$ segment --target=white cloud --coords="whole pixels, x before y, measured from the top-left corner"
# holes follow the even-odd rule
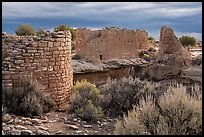
[[[169,17],[181,17],[194,15],[198,13],[201,13],[202,11],[202,9],[198,7],[194,8],[183,8],[181,9],[177,8],[166,7],[162,8],[156,9],[152,11],[151,10],[151,14],[158,15],[156,16],[161,16],[166,17],[164,16]]]
[[[58,20],[66,22],[72,26],[83,27],[91,27],[91,29],[99,29],[102,27],[114,25],[123,28],[128,28],[135,29],[139,28],[147,30],[151,30],[152,35],[159,38],[159,32],[157,32],[162,25],[170,25],[179,28],[179,31],[190,31],[195,32],[202,24],[201,20],[202,12],[202,2],[2,2],[2,22],[5,24],[21,24],[22,18],[31,19],[52,19],[56,21]],[[185,26],[187,23],[190,27],[193,25],[192,29],[182,30],[182,26]],[[200,35],[195,33],[196,37],[200,37]],[[49,27],[53,27],[55,25],[49,25]],[[52,21],[47,23],[52,24]],[[185,18],[185,21],[182,20]],[[40,24],[38,21],[38,25]]]
[[[7,18],[22,17],[30,18],[35,17],[84,17],[84,15],[89,15],[89,17],[93,17],[97,18],[99,16],[111,16],[111,14],[118,16],[121,14],[137,16],[137,14],[139,14],[146,15],[142,17],[144,18],[148,15],[151,15],[167,17],[176,17],[193,15],[201,12],[202,8],[201,9],[202,5],[199,5],[191,2],[191,3],[178,3],[169,2],[171,3],[151,2],[96,2],[61,2],[3,2],[2,5],[3,6],[2,11],[2,15]],[[192,7],[191,7],[192,3],[196,6]],[[182,6],[182,4],[183,4],[188,6]]]

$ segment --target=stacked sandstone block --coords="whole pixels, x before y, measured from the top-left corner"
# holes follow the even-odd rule
[[[139,50],[145,50],[149,48],[148,43],[148,34],[146,31],[142,30],[119,30],[115,29],[109,30],[93,30],[81,28],[76,30],[76,54],[77,54],[81,57],[93,62],[95,64],[101,63],[102,61],[112,59],[122,59],[135,58],[139,57]]]
[[[21,37],[14,35],[2,35],[2,83],[6,87],[14,88],[18,86],[19,77],[23,75],[30,75],[36,79],[43,87],[43,91],[50,95],[54,102],[54,109],[62,109],[69,99],[70,94],[72,85],[73,75],[71,64],[71,32],[59,32],[57,33],[50,33],[40,37],[34,36],[27,36]]]

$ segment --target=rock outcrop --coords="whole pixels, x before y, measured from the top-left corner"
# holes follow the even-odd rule
[[[149,70],[149,74],[152,79],[156,80],[156,81],[165,79],[174,78],[178,77],[180,75],[183,68],[187,68],[191,66],[191,53],[185,48],[184,48],[176,37],[172,29],[166,26],[164,26],[161,28],[160,39],[159,50],[156,59],[156,63],[151,66]]]
[[[105,72],[109,70],[114,69],[126,67],[137,66],[142,66],[152,64],[144,59],[140,58],[131,58],[129,59],[111,59],[104,61],[101,63],[97,65],[93,64],[93,63],[81,60],[72,60],[73,74],[92,73],[90,72]]]

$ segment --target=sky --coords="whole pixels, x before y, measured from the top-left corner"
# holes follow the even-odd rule
[[[151,36],[158,40],[160,35],[160,31],[161,27],[165,25],[173,28],[177,36],[180,37],[184,35],[193,36],[198,40],[202,40],[202,2],[2,2],[2,32],[6,32],[10,34],[14,34],[16,29],[22,24],[28,24],[32,25],[37,32],[41,28],[51,31],[56,27],[61,24],[65,24],[71,27],[76,28],[80,28],[101,29],[108,26],[114,26],[133,30],[140,29],[147,31],[149,36]]]

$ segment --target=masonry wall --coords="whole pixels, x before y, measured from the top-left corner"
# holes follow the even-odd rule
[[[81,57],[89,60],[95,63],[99,63],[103,60],[111,59],[116,58],[129,58],[138,57],[138,51],[141,49],[147,49],[148,47],[148,33],[142,30],[113,30],[115,29],[109,30],[97,30],[93,31],[88,29],[77,29],[76,32],[76,54],[80,55]]]
[[[71,64],[71,36],[70,32],[66,32],[59,34],[49,34],[43,37],[20,37],[13,35],[6,35],[2,36],[2,83],[7,87],[13,88],[17,87],[19,80],[19,76],[26,75],[30,75],[34,77],[41,84],[43,88],[43,92],[45,92],[51,96],[54,101],[54,105],[55,105],[54,109],[62,109],[66,105],[69,100],[69,98],[73,81],[73,74]]]

